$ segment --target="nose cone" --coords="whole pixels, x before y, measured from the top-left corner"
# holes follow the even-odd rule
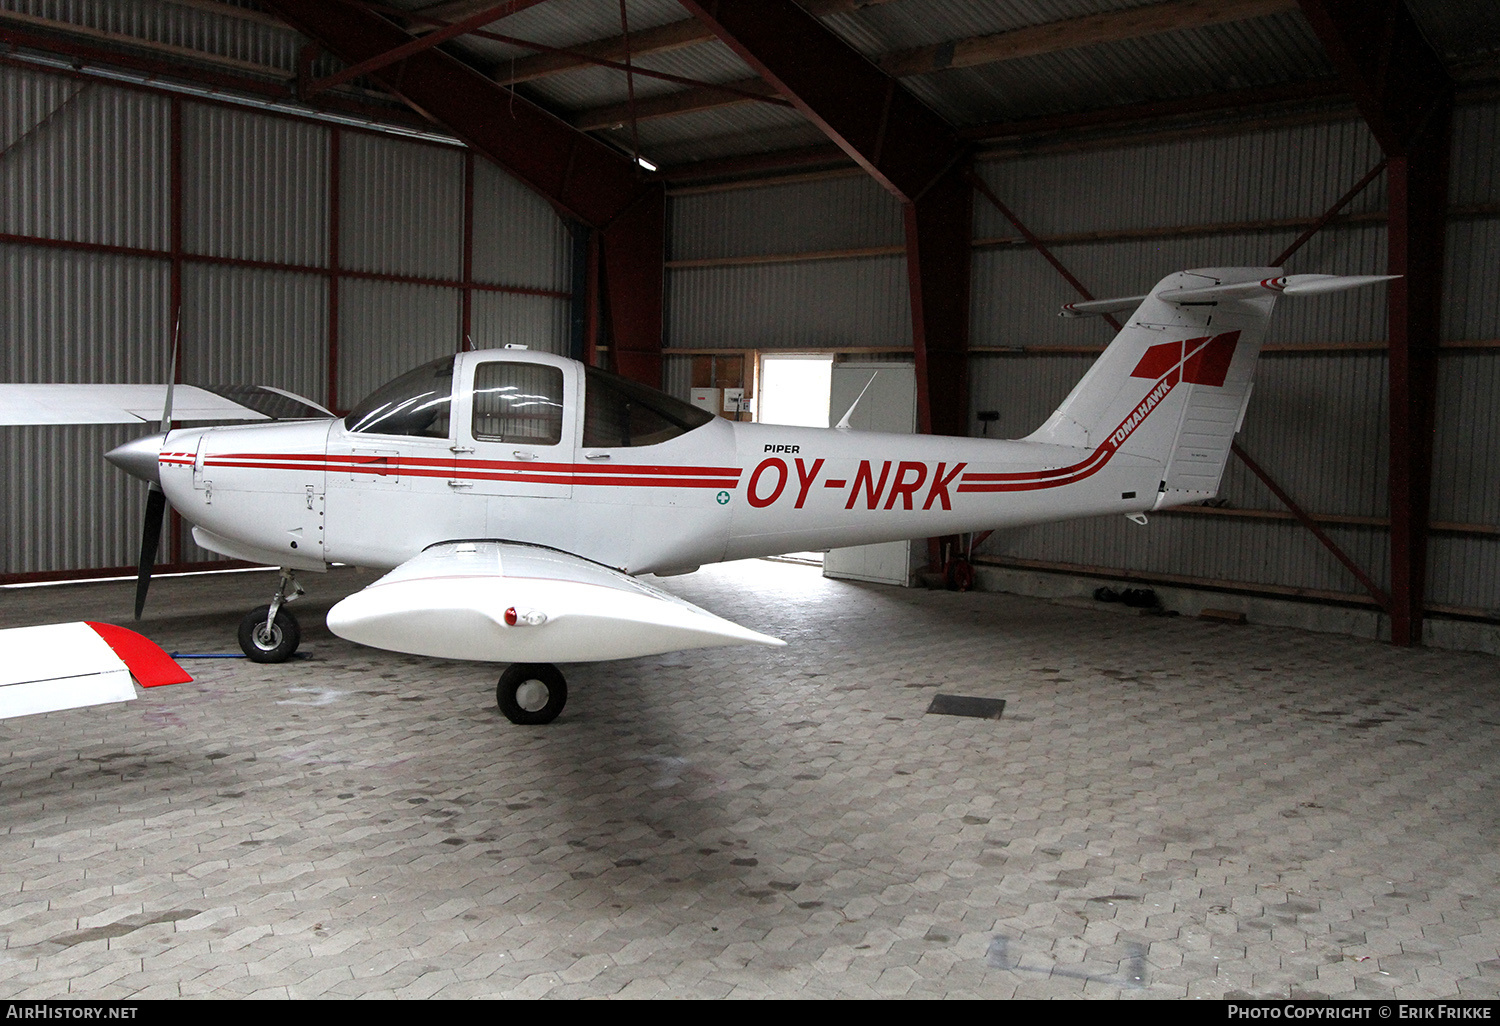
[[[160,485],[160,479],[158,458],[166,437],[165,432],[134,439],[105,454],[106,460],[133,476],[142,480]]]

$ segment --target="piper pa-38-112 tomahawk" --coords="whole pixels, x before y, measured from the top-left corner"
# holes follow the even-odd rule
[[[339,562],[391,571],[330,609],[328,628],[347,640],[397,652],[511,664],[496,689],[501,710],[516,723],[549,723],[566,702],[566,682],[554,664],[619,659],[699,647],[781,641],[726,621],[637,579],[683,572],[718,561],[1113,514],[1132,516],[1214,497],[1245,408],[1265,330],[1278,297],[1335,292],[1384,280],[1385,276],[1290,275],[1277,268],[1222,268],[1175,272],[1144,296],[1069,304],[1065,316],[1134,310],[1128,323],[1046,423],[1020,441],[888,434],[824,429],[728,422],[649,388],[560,357],[518,348],[460,353],[423,365],[377,390],[345,417],[170,430],[136,440],[107,454],[112,462],[160,489],[143,549],[142,598],[165,500],[193,524],[193,539],[213,552],[282,568],[273,602],[247,616],[239,635],[249,658],[272,663],[291,656],[300,632],[284,604],[302,590],[293,575]],[[49,398],[54,417],[66,394]]]

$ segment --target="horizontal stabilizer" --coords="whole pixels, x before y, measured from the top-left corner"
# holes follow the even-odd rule
[[[1228,299],[1243,299],[1265,294],[1288,295],[1317,295],[1347,290],[1394,279],[1399,275],[1362,275],[1350,276],[1319,274],[1301,274],[1260,279],[1252,281],[1162,291],[1156,294],[1159,299],[1174,303],[1210,303]],[[1149,297],[1145,295],[1064,303],[1059,315],[1065,317],[1097,315],[1134,310]]]
[[[1317,295],[1348,290],[1394,279],[1397,275],[1367,275],[1349,276],[1318,274],[1301,274],[1262,279],[1255,281],[1161,291],[1157,297],[1171,303],[1189,303],[1212,302],[1228,299],[1243,299],[1265,294],[1304,295]]]
[[[1058,316],[1067,317],[1077,317],[1091,315],[1099,315],[1136,309],[1148,296],[1144,295],[1064,303]]]
[[[157,384],[0,384],[0,426],[90,424],[157,424],[161,418],[168,386]],[[207,388],[177,384],[173,389],[172,420],[179,422],[253,421],[329,417],[334,414],[310,400],[271,386],[226,386]]]
[[[108,624],[77,622],[0,630],[0,719],[135,699],[132,677],[144,687],[190,682],[192,678],[153,642],[133,631]]]
[[[327,625],[334,634],[362,645],[417,655],[496,662],[569,663],[631,658],[685,649],[739,644],[784,645],[782,641],[740,626],[620,572],[567,553],[531,545],[487,540],[443,543],[430,547],[365,589],[342,600],[329,611]]]

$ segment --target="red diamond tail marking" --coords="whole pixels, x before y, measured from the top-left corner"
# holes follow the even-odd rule
[[[1238,330],[1211,337],[1202,337],[1150,346],[1132,372],[1131,377],[1160,379],[1180,366],[1182,370],[1182,382],[1222,387],[1240,335]]]
[[[1188,357],[1183,366],[1183,379],[1188,383],[1222,387],[1232,360],[1240,334],[1237,330],[1213,337],[1195,353]]]

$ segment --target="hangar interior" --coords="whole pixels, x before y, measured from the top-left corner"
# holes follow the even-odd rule
[[[1019,438],[1045,420],[1113,335],[1103,320],[1058,318],[1062,302],[1142,292],[1174,269],[1238,265],[1403,277],[1386,288],[1282,305],[1218,501],[1153,515],[1145,528],[1113,516],[964,538],[981,588],[1074,601],[1103,584],[1153,587],[1174,610],[1245,612],[1256,634],[1191,636],[1187,618],[1131,630],[1111,611],[994,603],[1033,633],[1010,636],[982,595],[890,595],[810,577],[756,582],[786,603],[898,622],[972,625],[948,647],[907,632],[900,656],[856,629],[851,672],[834,646],[804,672],[785,658],[752,664],[791,691],[760,733],[723,722],[726,758],[672,748],[675,731],[704,737],[736,699],[677,661],[633,662],[619,679],[675,681],[679,697],[643,713],[613,690],[561,762],[540,734],[482,765],[521,781],[502,799],[440,778],[455,762],[420,763],[419,782],[371,755],[337,762],[307,739],[296,814],[303,824],[326,812],[319,773],[364,801],[446,802],[455,833],[391,808],[391,842],[526,834],[536,841],[450,845],[515,869],[522,896],[562,845],[564,929],[506,993],[1139,996],[1254,994],[1496,995],[1496,909],[1472,905],[1493,870],[1493,820],[1464,804],[1494,782],[1485,747],[1496,701],[1494,663],[1468,652],[1500,652],[1500,175],[1500,12],[1458,0],[1037,0],[1024,4],[930,0],[447,0],[0,0],[1,381],[274,384],[342,412],[396,373],[449,352],[517,343],[602,365],[685,398],[698,386],[756,390],[760,356],[791,352],[912,365],[920,431]],[[145,494],[98,458],[137,427],[0,427],[5,483],[1,585],[133,575]],[[150,927],[232,919],[209,894],[164,920],[115,890],[83,899],[65,866],[54,905],[80,911],[70,933],[29,908],[36,847],[15,872],[9,993],[51,996],[83,959],[82,993],[338,993],[384,993],[311,940],[333,989],[258,979],[253,958],[234,980],[142,984],[108,956],[117,941],[145,966]],[[987,665],[977,629],[1011,638],[1020,654],[993,687],[1048,707],[1007,723],[1021,754],[995,764],[979,733],[882,740],[907,713],[866,688],[971,679]],[[788,841],[776,866],[832,867],[806,909],[791,874],[729,885],[735,871],[678,864],[799,814],[832,818],[869,773],[916,775],[953,800],[886,791],[851,840]],[[611,916],[573,916],[572,898],[633,893],[682,910],[693,886],[754,913],[715,912],[735,939],[696,969],[631,974],[621,949],[670,949],[671,930],[626,937]],[[22,720],[0,727],[17,770],[11,843],[71,844],[50,809],[91,784],[47,769],[85,715],[65,713],[33,744]],[[1183,668],[1152,645],[1192,654],[1244,702],[1286,707],[1299,725],[1278,770],[1224,746],[1265,744],[1276,728],[1195,679],[1187,691],[1088,710],[1088,685],[1167,688]],[[143,714],[112,709],[87,737],[121,754],[115,810],[172,799],[173,741],[102,741]],[[364,653],[322,634],[316,647],[337,675],[472,680],[463,667]],[[1316,820],[1296,844],[1360,837],[1365,849],[1273,872],[1246,855],[1253,834],[1288,861],[1274,828],[1288,817]],[[153,612],[180,643],[211,650],[209,601],[184,577]],[[929,847],[988,846],[935,867],[869,854],[882,832],[920,850],[904,815],[941,819]],[[5,593],[4,624],[105,600],[105,585]],[[453,997],[489,992],[416,943],[388,965]],[[1252,792],[1238,840],[1203,840],[1197,816],[1238,822],[1209,784],[1243,771]],[[1125,731],[1093,753],[1065,737],[1151,719],[1187,724],[1166,755]],[[401,719],[405,747],[431,728],[460,761],[490,720],[443,693],[464,732]],[[933,877],[959,865],[1007,910],[985,926]],[[651,837],[632,848],[621,829],[548,828],[617,799]],[[827,761],[840,695],[858,707],[864,763]],[[173,519],[162,572],[223,566]],[[816,936],[834,893],[845,900],[817,959],[777,933],[776,911]],[[729,792],[750,801],[687,845],[680,820]],[[1367,772],[1387,790],[1328,799],[1305,775]],[[1181,864],[1220,883],[1151,921]],[[300,857],[269,806],[252,816],[279,872]],[[1116,799],[1139,818],[1105,830],[1137,879],[1089,833]],[[1048,655],[1070,638],[1066,615],[1088,616],[1090,656]],[[194,812],[236,791],[195,764]],[[1401,776],[1399,756],[1442,741],[1449,761]],[[146,850],[93,823],[80,850],[123,852]],[[198,739],[216,734],[201,702],[171,727]],[[249,750],[271,743],[273,705],[252,709]],[[221,696],[259,678],[227,666],[204,675]],[[687,592],[742,599],[741,589],[717,570]],[[1371,691],[1342,697],[1333,662],[1367,673]],[[767,752],[790,729],[806,780]],[[566,800],[523,768],[529,753],[567,784]],[[986,788],[1009,773],[1020,791],[974,803],[975,773]],[[1369,753],[1375,719],[1413,746]],[[1108,929],[1057,925],[1072,898]],[[673,866],[650,883],[616,878],[654,857]],[[1266,630],[1295,625],[1425,652]],[[455,886],[455,909],[514,908]],[[1375,881],[1391,851],[1423,868]],[[916,551],[937,571],[956,548],[937,541]],[[797,621],[808,645],[834,644],[829,627]],[[1189,745],[1199,717],[1235,724]],[[726,655],[697,664],[727,681],[738,664]],[[1106,801],[1069,800],[1114,773]],[[148,839],[172,828],[153,811],[138,815]],[[1400,807],[1396,826],[1372,841],[1368,824]],[[1161,784],[1170,765],[1191,769],[1195,785]],[[312,734],[366,716],[345,706]],[[225,811],[207,848],[231,844]],[[1047,746],[1068,751],[1067,768],[1048,768]],[[887,673],[885,658],[938,668]],[[616,781],[594,792],[581,765]],[[1174,810],[1142,834],[1155,802]],[[1342,898],[1318,891],[1347,870]],[[1442,803],[1414,797],[1439,779]],[[1247,665],[1284,670],[1274,686]]]
[[[1495,412],[1497,312],[1495,16],[1485,5],[1417,1],[1393,6],[1380,50],[1358,5],[1260,0],[1040,4],[1028,9],[906,0],[796,4],[739,27],[677,0],[367,6],[149,2],[106,4],[7,1],[2,12],[5,381],[161,381],[176,337],[185,382],[278,385],[341,411],[401,370],[455,348],[521,344],[594,360],[685,397],[694,383],[754,388],[757,354],[786,350],[915,362],[922,430],[1019,437],[1044,420],[1112,334],[1102,321],[1055,316],[1078,293],[1128,296],[1184,266],[1284,263],[1289,271],[1407,273],[1385,302],[1358,294],[1282,306],[1249,415],[1217,503],[1167,512],[1144,531],[1116,517],[1005,532],[979,540],[972,556],[993,588],[1080,595],[1109,580],[1157,585],[1189,613],[1205,605],[1247,610],[1255,620],[1495,652],[1500,436]],[[2,573],[6,582],[86,576],[134,564],[140,496],[92,455],[126,439],[117,427],[4,429],[8,504]],[[164,561],[186,569],[215,559],[177,527]],[[464,100],[442,107],[451,75],[466,75]],[[834,59],[855,63],[838,77],[814,68]],[[519,131],[491,138],[500,113]],[[381,46],[396,31],[412,52]]]

